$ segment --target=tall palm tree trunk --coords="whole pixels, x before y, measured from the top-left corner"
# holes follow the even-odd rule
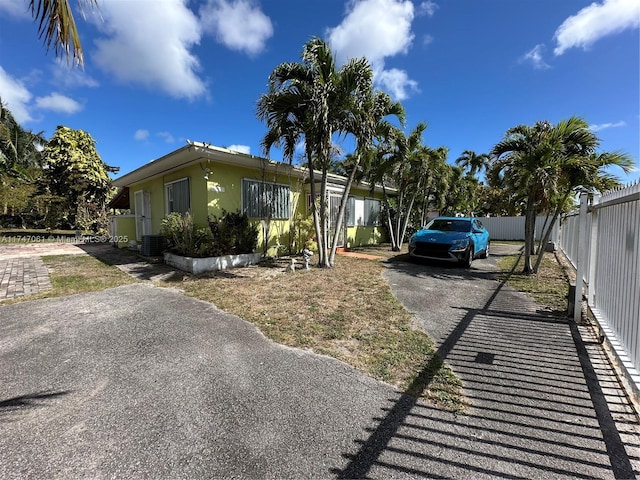
[[[523,274],[532,274],[533,270],[531,260],[531,253],[534,245],[535,223],[535,203],[534,198],[530,195],[527,200],[525,212],[525,235],[524,258],[524,263]]]
[[[537,274],[539,270],[543,257],[544,253],[544,248],[548,243],[553,229],[562,211],[563,206],[568,198],[571,192],[569,191],[558,204],[555,210],[551,221],[546,230],[543,230],[543,233],[537,259],[533,268],[533,273]]]
[[[342,228],[345,213],[351,186],[354,180],[360,161],[360,157],[356,154],[355,162],[348,178],[347,183],[342,194],[341,201],[337,217],[336,222],[329,259],[329,264],[334,267],[335,256],[338,241],[340,237],[340,232]]]
[[[321,231],[318,207],[316,203],[316,196],[317,198],[314,167],[311,152],[308,151],[307,154],[309,169],[310,184],[311,204],[315,232],[318,249],[318,266],[322,265],[323,259],[321,245]]]

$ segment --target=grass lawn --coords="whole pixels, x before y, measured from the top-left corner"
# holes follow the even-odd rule
[[[1,305],[36,299],[63,296],[72,294],[96,291],[137,282],[134,278],[118,269],[117,267],[108,265],[88,255],[52,255],[42,257],[43,262],[50,271],[51,289],[31,295],[3,301]]]
[[[544,256],[537,276],[523,274],[524,258],[521,254],[504,257],[497,263],[502,273],[500,278],[513,288],[530,296],[539,304],[551,312],[560,315],[566,315],[568,306],[567,302],[568,298],[569,280],[566,268],[554,253],[548,252]],[[532,256],[532,264],[535,264],[537,256]]]

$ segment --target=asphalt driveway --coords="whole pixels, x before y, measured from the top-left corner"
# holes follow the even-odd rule
[[[265,339],[252,325],[173,290],[138,284],[93,293],[0,306],[0,478],[413,478],[418,477],[475,478],[633,478],[637,473],[639,437],[637,423],[596,345],[583,341],[581,329],[543,313],[530,301],[496,282],[491,261],[478,261],[471,270],[393,262],[385,273],[397,295],[435,338],[441,354],[463,378],[471,406],[468,415],[454,415],[418,401],[329,358],[278,345]],[[420,374],[415,382],[425,387],[430,379]]]

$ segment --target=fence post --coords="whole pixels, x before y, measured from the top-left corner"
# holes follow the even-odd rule
[[[584,283],[584,271],[586,238],[588,193],[584,192],[580,194],[580,204],[578,228],[577,250],[576,269],[576,286],[575,290],[573,320],[577,323],[581,322],[582,304],[582,299]]]
[[[596,307],[596,284],[595,280],[596,274],[596,270],[597,254],[599,234],[598,216],[598,209],[593,208],[591,214],[591,223],[589,260],[589,271],[587,274],[587,304],[592,307]],[[592,208],[599,203],[600,195],[593,195]]]

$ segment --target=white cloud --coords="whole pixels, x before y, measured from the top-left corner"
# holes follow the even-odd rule
[[[53,65],[51,69],[53,76],[53,81],[56,85],[68,88],[83,87],[98,87],[99,83],[91,77],[82,69],[73,66],[61,59],[58,59]]]
[[[414,38],[411,29],[411,23],[414,17],[414,9],[412,1],[384,0],[358,0],[349,4],[349,9],[346,16],[340,25],[327,31],[329,42],[337,54],[341,63],[351,58],[358,58],[364,56],[373,64],[383,61],[385,57],[392,56],[407,52]]]
[[[29,112],[29,103],[32,99],[32,95],[21,80],[16,79],[11,76],[0,66],[0,100],[11,112],[16,121],[21,124],[33,120]]]
[[[138,141],[143,141],[148,139],[149,135],[149,131],[145,129],[138,129],[134,134],[134,139]]]
[[[388,87],[392,87],[395,92],[389,92],[397,100],[404,99],[409,91],[417,91],[417,83],[409,79],[407,73],[396,69],[385,71],[385,58],[407,53],[414,39],[411,27],[415,14],[413,2],[406,0],[356,0],[348,3],[346,15],[341,24],[336,27],[327,30],[328,42],[335,51],[339,63],[343,63],[352,58],[366,57],[373,67],[375,83]]]
[[[622,127],[626,126],[626,124],[623,120],[618,122],[612,122],[600,124],[593,124],[589,125],[589,129],[594,132],[611,128],[615,128]]]
[[[162,131],[163,132],[158,132],[156,135],[162,138],[163,138],[166,143],[175,143],[176,140],[170,132]]]
[[[209,0],[207,4],[201,7],[199,14],[202,26],[205,32],[214,35],[218,41],[233,50],[244,52],[250,55],[255,55],[263,51],[267,40],[273,35],[273,28],[270,18],[263,13],[260,8],[248,0]]]
[[[592,3],[564,21],[556,31],[554,37],[557,43],[554,54],[561,55],[570,48],[578,47],[587,48],[603,37],[631,28],[638,28],[640,24],[640,2],[636,0],[605,0],[601,3]]]
[[[82,104],[64,95],[54,92],[47,96],[43,97],[38,97],[35,99],[35,103],[38,108],[45,110],[49,110],[61,113],[72,114],[76,113],[83,109]]]
[[[418,14],[424,14],[430,17],[432,17],[435,13],[435,12],[439,7],[436,3],[429,0],[424,2],[423,2],[419,5],[418,10]]]
[[[121,82],[139,84],[165,92],[176,98],[193,99],[207,95],[206,84],[195,74],[200,68],[199,60],[189,51],[193,46],[199,44],[201,36],[201,30],[197,19],[186,5],[186,0],[162,0],[162,8],[149,8],[149,2],[135,2],[107,1],[101,4],[100,10],[104,21],[97,20],[96,25],[105,35],[95,41],[97,49],[91,58],[104,70],[112,74]]]
[[[246,154],[250,154],[250,146],[242,145],[235,145],[235,144],[228,147],[227,146],[228,150],[230,150],[235,151]]]
[[[545,69],[552,68],[543,60],[542,53],[544,49],[544,44],[539,44],[534,47],[531,50],[521,57],[520,62],[523,63],[531,63],[535,69]]]
[[[423,45],[426,46],[432,43],[433,43],[434,39],[433,36],[426,34],[428,35],[424,35],[423,40]]]
[[[29,19],[31,18],[30,10],[26,1],[12,0],[0,0],[0,12],[4,12],[12,16],[20,18]]]
[[[378,82],[395,100],[400,101],[404,100],[408,97],[410,92],[419,92],[417,82],[409,79],[406,72],[398,69],[391,69],[379,72],[377,79]]]

